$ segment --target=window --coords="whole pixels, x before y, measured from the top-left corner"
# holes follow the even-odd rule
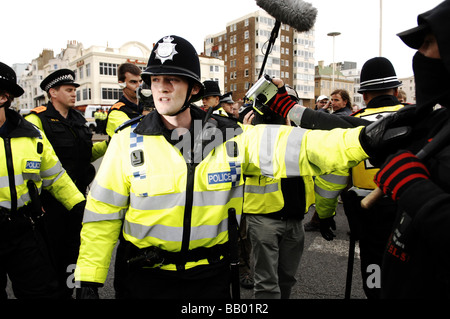
[[[117,76],[117,70],[118,64],[110,63],[100,62],[100,66],[99,71],[100,75],[104,75]]]
[[[82,68],[82,65],[79,69],[79,78],[82,79],[84,78],[83,66]]]
[[[102,88],[102,99],[107,100],[118,100],[123,94],[122,90],[115,88]]]
[[[91,98],[91,89],[89,88],[84,88],[82,91],[83,100],[90,100]]]
[[[249,51],[249,44],[247,43],[246,42],[244,51],[247,52]]]
[[[91,74],[90,67],[90,63],[86,64],[86,77],[90,77],[90,72]]]

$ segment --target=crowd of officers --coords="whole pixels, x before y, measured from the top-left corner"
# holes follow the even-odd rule
[[[2,298],[7,298],[5,289],[8,275],[16,298],[72,298],[75,286],[78,299],[95,299],[107,276],[113,250],[117,243],[114,286],[117,298],[172,299],[222,299],[239,298],[239,281],[236,275],[238,241],[248,243],[246,252],[253,255],[254,298],[289,298],[304,246],[303,215],[314,202],[323,239],[333,240],[338,196],[342,198],[352,238],[359,241],[364,290],[368,299],[391,298],[448,298],[450,289],[450,260],[447,247],[450,198],[449,169],[450,44],[449,29],[450,0],[446,0],[433,9],[418,16],[418,26],[398,35],[407,46],[418,50],[413,59],[416,87],[416,105],[408,105],[397,100],[400,83],[390,61],[383,57],[371,58],[362,67],[360,89],[367,107],[357,112],[340,116],[301,107],[297,93],[280,79],[271,79],[279,92],[257,113],[249,106],[236,111],[231,93],[222,95],[215,81],[201,81],[199,59],[191,43],[175,35],[165,36],[155,44],[144,72],[133,64],[125,63],[118,67],[118,81],[124,95],[108,112],[104,131],[108,136],[103,142],[92,143],[92,134],[82,114],[74,109],[78,84],[72,71],[65,68],[52,73],[39,84],[47,94],[49,102],[32,110],[25,118],[9,108],[13,99],[24,93],[10,67],[0,62],[0,142],[3,161],[0,165],[0,281]],[[381,266],[381,289],[370,286],[367,269],[371,265]],[[92,162],[102,157],[102,163],[97,173]],[[364,202],[375,192],[382,194],[372,202]],[[68,276],[75,271],[75,283],[68,282]],[[203,100],[202,109],[192,103]]]

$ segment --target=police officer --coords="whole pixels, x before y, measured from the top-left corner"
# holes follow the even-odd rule
[[[126,62],[120,65],[117,70],[118,76],[118,82],[123,94],[120,98],[109,110],[106,128],[106,132],[110,138],[112,137],[117,127],[132,118],[139,117],[142,113],[143,109],[144,108],[138,105],[138,101],[137,90],[142,82],[141,73],[141,69],[134,64]]]
[[[304,175],[319,175],[334,169],[347,169],[368,157],[359,140],[362,128],[328,131],[312,131],[285,126],[241,126],[234,120],[214,115],[208,120],[204,111],[190,107],[190,103],[201,98],[203,87],[200,81],[200,63],[194,47],[183,38],[173,35],[160,39],[154,46],[142,79],[151,86],[157,112],[153,112],[140,120],[131,121],[112,139],[88,197],[83,223],[82,239],[75,277],[81,286],[77,295],[83,298],[98,297],[97,288],[105,281],[113,248],[122,229],[124,238],[130,245],[129,263],[131,268],[127,280],[127,298],[230,298],[230,269],[228,263],[228,221],[235,215],[238,221],[242,210],[244,175],[267,175],[276,178]],[[381,146],[379,135],[364,133],[365,148],[370,153]],[[276,108],[287,109],[282,98],[275,103]]]
[[[59,69],[49,75],[41,82],[40,87],[47,93],[50,100],[46,105],[34,108],[25,118],[44,132],[52,145],[65,170],[84,196],[87,192],[87,188],[95,176],[95,167],[90,163],[105,153],[106,143],[102,142],[92,144],[92,133],[86,124],[86,120],[80,112],[74,109],[76,94],[76,88],[80,85],[75,80],[74,72],[68,69]],[[68,275],[68,267],[76,263],[79,246],[79,235],[81,228],[81,215],[78,220],[67,214],[65,207],[53,197],[50,192],[43,191],[41,196],[44,208],[47,213],[45,220],[48,225],[48,236],[55,256],[61,287],[67,287],[66,282]],[[72,294],[73,289],[68,288],[65,292],[69,298]]]
[[[24,92],[22,88],[16,84],[16,76],[14,71],[8,66],[0,62],[0,145],[2,163],[0,167],[0,179],[0,281],[2,288],[1,298],[6,298],[6,273],[10,276],[15,298],[58,298],[58,282],[42,237],[35,229],[39,222],[39,218],[42,214],[42,209],[39,203],[39,192],[44,189],[48,190],[70,212],[58,212],[73,215],[82,215],[84,207],[84,197],[77,189],[68,175],[64,170],[46,136],[39,130],[16,112],[8,109],[11,103],[15,97],[21,96]]]
[[[381,279],[381,293],[383,298],[446,299],[450,298],[450,256],[448,248],[449,243],[450,185],[450,174],[448,159],[450,155],[449,139],[450,121],[450,35],[448,31],[450,27],[450,1],[446,0],[427,12],[418,15],[418,26],[398,34],[401,40],[408,46],[418,50],[413,58],[413,66],[416,89],[416,116],[411,123],[415,137],[407,147],[390,157],[381,167],[375,178],[376,183],[384,193],[395,201],[400,209],[386,250]],[[423,156],[417,153],[429,142],[432,149],[426,149],[428,156]]]
[[[383,253],[395,219],[396,205],[389,197],[384,197],[367,210],[361,208],[361,200],[377,187],[373,180],[378,168],[372,165],[368,159],[355,167],[351,170],[352,186],[348,191],[344,191],[341,195],[343,201],[344,209],[348,219],[352,235],[355,239],[359,239],[361,270],[364,291],[368,299],[380,299],[379,279],[376,283],[376,278],[371,280],[373,272],[369,267],[381,267]],[[402,83],[398,79],[392,63],[386,57],[377,57],[367,60],[361,69],[359,93],[363,95],[366,107],[351,115],[371,121],[373,121],[397,111],[404,106],[397,100],[398,90]]]
[[[277,179],[259,175],[245,177],[243,216],[247,224],[247,232],[250,239],[253,257],[254,289],[254,298],[259,299],[289,299],[292,288],[296,282],[295,276],[298,269],[303,251],[305,238],[302,222],[305,212],[314,201],[312,178],[309,176]],[[267,111],[262,115],[256,112],[252,114],[248,113],[247,117],[253,119],[252,124],[273,124],[290,125],[289,121],[271,111]]]
[[[201,108],[202,110],[207,111],[211,108],[212,108],[212,112],[216,110],[220,107],[220,100],[221,94],[219,86],[217,81],[209,80],[205,80],[203,83],[204,88],[204,93],[202,99],[203,106]]]
[[[226,116],[233,118],[236,118],[232,108],[234,103],[235,103],[232,98],[232,92],[228,92],[221,96],[220,101],[220,109],[216,111],[221,113],[218,113],[218,114]]]

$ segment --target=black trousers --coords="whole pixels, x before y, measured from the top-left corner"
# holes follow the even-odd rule
[[[17,216],[10,221],[3,219],[0,223],[0,283],[2,292],[0,295],[1,299],[7,297],[5,290],[7,282],[6,274],[9,276],[15,297],[19,299],[28,299],[59,298],[58,284],[55,272],[50,262],[49,254],[40,232],[34,230],[29,220],[23,216]]]
[[[80,234],[82,226],[82,216],[77,216],[71,213],[58,201],[48,192],[43,191],[41,196],[43,205],[46,212],[43,219],[44,224],[41,229],[45,237],[48,244],[53,263],[57,273],[59,284],[63,298],[71,298],[74,290],[73,287],[68,287],[67,281],[70,276],[73,276],[73,270],[78,258],[80,243]]]
[[[397,212],[397,206],[391,199],[384,197],[378,200],[370,209],[366,210],[361,207],[361,201],[364,197],[356,196],[358,195],[352,190],[341,193],[344,209],[349,223],[351,234],[359,240],[361,271],[364,291],[368,299],[380,299],[381,288],[377,288],[372,284],[369,285],[367,281],[372,279],[373,271],[368,270],[370,265],[376,265],[381,269],[383,258],[387,243],[393,227]]]
[[[181,271],[170,271],[148,268],[131,269],[127,274],[127,278],[124,282],[124,297],[127,299],[177,299],[181,300],[198,299],[231,299],[230,290],[230,268],[228,262],[222,261],[215,264],[206,266],[199,266],[192,269]]]

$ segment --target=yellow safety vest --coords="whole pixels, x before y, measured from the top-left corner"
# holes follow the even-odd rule
[[[105,282],[112,253],[122,227],[125,239],[140,248],[155,246],[170,252],[180,252],[185,228],[189,226],[189,249],[214,246],[228,242],[228,208],[235,208],[238,221],[242,212],[244,189],[243,175],[264,175],[278,179],[296,176],[313,176],[325,174],[340,169],[348,169],[368,157],[359,144],[359,135],[362,127],[347,130],[315,131],[276,125],[245,125],[240,132],[217,144],[205,154],[193,172],[178,148],[170,144],[162,135],[135,135],[133,127],[127,127],[115,134],[109,146],[88,196],[84,217],[80,251],[75,276],[78,281]],[[205,258],[196,262],[186,262],[185,269],[209,264]],[[176,265],[171,264],[160,266],[165,270],[176,270]],[[188,216],[190,223],[185,223]]]
[[[268,214],[280,211],[284,206],[284,199],[281,184],[281,180],[263,176],[250,176],[245,179],[244,194],[244,205],[243,212],[249,214]],[[314,187],[312,177],[308,176],[304,176],[303,179],[305,186],[305,196],[306,202],[305,209],[305,213],[307,212],[309,207],[314,203]]]
[[[27,122],[23,122],[30,130],[34,130],[39,133],[36,137],[29,136],[13,137],[4,137],[0,138],[0,151],[1,155],[0,174],[0,207],[10,210],[13,206],[12,202],[8,169],[11,164],[14,175],[12,177],[14,181],[16,193],[16,203],[14,204],[18,209],[28,204],[31,200],[27,185],[28,180],[34,180],[40,194],[42,188],[47,190],[69,210],[75,205],[85,199],[63,168],[51,145],[43,132],[42,132]],[[11,162],[7,157],[12,156]],[[10,155],[5,154],[10,151]]]
[[[352,180],[353,186],[362,189],[372,190],[377,187],[373,180],[379,168],[373,166],[368,159],[366,159],[352,169]],[[360,112],[353,115],[353,116],[362,118],[370,121],[374,121],[378,120],[382,116],[386,116],[401,109],[404,105],[400,103],[399,105],[383,107],[375,108],[366,108]]]

